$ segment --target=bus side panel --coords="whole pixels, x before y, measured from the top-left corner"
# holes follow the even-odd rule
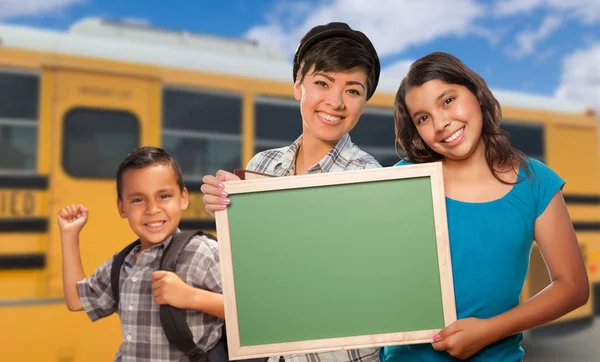
[[[583,125],[575,119],[571,122],[550,125],[547,129],[547,162],[566,182],[563,192],[574,226],[586,265],[592,290],[594,285],[600,283],[600,275],[597,270],[600,263],[600,155],[598,124],[596,119]],[[587,304],[570,314],[574,316],[588,312],[593,315],[594,297],[593,292]],[[573,118],[584,118],[583,116]]]
[[[118,317],[114,316],[92,323],[83,311],[77,313],[68,311],[62,300],[47,300],[48,304],[43,304],[45,300],[36,300],[37,304],[5,305],[0,307],[0,319],[4,333],[20,338],[3,338],[2,360],[9,361],[82,362],[97,362],[113,360],[119,347],[118,339],[106,337],[113,335],[120,330]]]

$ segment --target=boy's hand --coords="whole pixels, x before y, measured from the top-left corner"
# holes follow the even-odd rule
[[[203,199],[206,211],[211,215],[214,216],[215,211],[224,210],[231,201],[227,198],[228,194],[224,190],[224,186],[221,182],[240,180],[240,178],[234,174],[220,169],[215,176],[205,175],[202,180],[203,184],[200,191],[204,194]]]
[[[57,216],[59,227],[61,233],[71,233],[78,234],[87,222],[88,218],[88,210],[83,205],[79,204],[72,204],[60,210]]]
[[[175,273],[160,270],[152,273],[152,291],[155,302],[157,305],[167,304],[180,309],[189,309],[192,304],[192,299],[194,295],[194,288],[182,281]]]
[[[472,356],[488,345],[496,341],[490,335],[491,330],[490,321],[485,319],[467,318],[455,322],[449,326],[440,331],[434,339],[433,348],[439,351],[446,351],[455,358],[462,359],[466,359]]]

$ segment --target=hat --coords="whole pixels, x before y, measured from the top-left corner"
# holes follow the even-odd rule
[[[307,32],[300,42],[295,53],[293,63],[293,80],[296,81],[297,75],[302,59],[309,49],[320,41],[330,38],[341,37],[346,37],[355,40],[369,51],[373,59],[373,65],[374,79],[368,80],[374,84],[369,84],[369,89],[367,93],[367,100],[373,95],[378,83],[380,72],[380,65],[377,53],[373,45],[367,36],[361,32],[350,28],[346,23],[338,22],[332,22],[328,24],[316,26]]]

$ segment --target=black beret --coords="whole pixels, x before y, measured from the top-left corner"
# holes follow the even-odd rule
[[[372,96],[376,89],[378,83],[380,72],[380,62],[376,51],[373,45],[367,36],[363,33],[349,27],[346,23],[338,22],[331,23],[317,26],[308,31],[301,40],[295,52],[293,63],[293,80],[296,82],[297,75],[302,59],[308,50],[317,43],[328,38],[341,37],[346,37],[354,40],[363,46],[370,52],[373,59],[373,66],[374,78],[368,77],[369,81],[369,88],[367,94],[367,100]]]

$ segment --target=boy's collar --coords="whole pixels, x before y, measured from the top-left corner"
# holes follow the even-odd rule
[[[149,250],[154,248],[158,248],[163,249],[167,247],[171,241],[175,233],[181,232],[181,231],[178,227],[177,229],[161,242],[156,244],[146,250]]]

